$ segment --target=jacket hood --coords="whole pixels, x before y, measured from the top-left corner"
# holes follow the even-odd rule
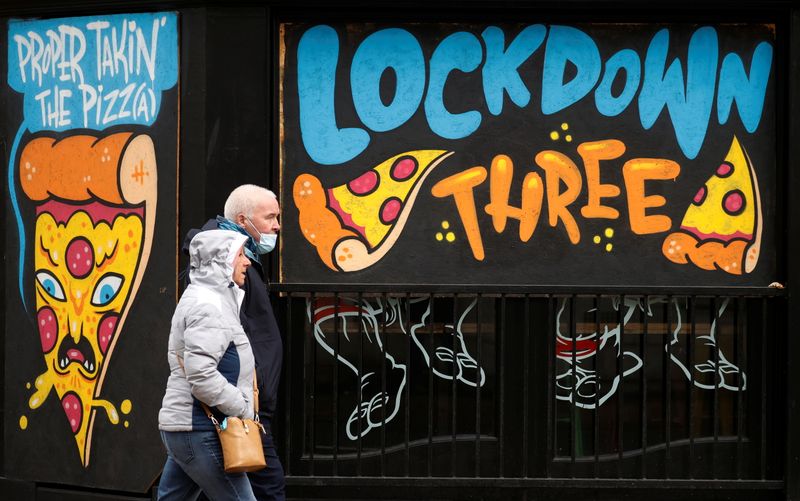
[[[190,266],[190,279],[192,283],[213,288],[228,287],[232,284],[233,270],[233,263],[236,256],[248,237],[233,231],[223,230],[209,230],[197,233],[192,239],[189,246]]]

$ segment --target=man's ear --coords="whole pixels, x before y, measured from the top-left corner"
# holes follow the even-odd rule
[[[246,218],[244,214],[242,213],[241,213],[237,215],[236,218],[235,222],[239,225],[243,227],[244,227],[246,222]]]

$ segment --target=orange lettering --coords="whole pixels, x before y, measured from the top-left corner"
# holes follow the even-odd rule
[[[588,204],[581,208],[581,214],[586,218],[597,218],[616,219],[620,216],[616,209],[601,204],[601,199],[616,197],[620,194],[620,188],[614,185],[600,183],[600,160],[608,160],[615,159],[623,155],[626,149],[625,144],[618,140],[604,140],[592,142],[586,142],[579,145],[577,150],[584,163],[588,195]]]
[[[530,239],[534,232],[539,219],[541,211],[544,189],[542,180],[538,173],[528,173],[524,179],[522,191],[522,208],[520,222],[519,237],[521,241],[526,242]]]
[[[441,198],[453,195],[453,197],[473,254],[476,259],[481,261],[485,258],[477,217],[477,213],[474,198],[473,189],[484,182],[487,176],[486,168],[480,166],[475,166],[441,180],[432,187],[431,192],[434,197]]]
[[[543,198],[543,184],[540,176],[536,173],[528,173],[524,179],[522,190],[522,208],[510,206],[508,202],[511,182],[513,175],[513,163],[510,158],[504,155],[498,155],[493,159],[490,174],[490,202],[485,208],[486,213],[492,216],[493,225],[497,233],[503,233],[508,217],[520,220],[519,237],[521,241],[526,242],[531,238],[538,222],[540,215]]]
[[[508,205],[510,187],[513,175],[513,163],[509,157],[505,155],[498,155],[493,158],[490,173],[490,203],[485,207],[485,211],[492,216],[492,221],[496,232],[501,233],[505,229],[507,218],[512,214],[519,209]]]
[[[631,230],[637,234],[648,234],[668,231],[672,226],[672,220],[666,215],[647,215],[645,211],[649,208],[661,207],[667,202],[662,195],[645,195],[645,180],[661,180],[674,179],[680,174],[680,165],[673,161],[665,159],[649,159],[637,158],[626,162],[623,167],[623,174],[628,200],[628,208]]]
[[[567,207],[575,201],[580,193],[582,182],[581,175],[576,165],[566,156],[556,151],[546,150],[537,154],[534,161],[545,170],[546,185],[548,205],[549,221],[550,226],[555,227],[560,219],[562,220],[571,243],[576,244],[580,241],[580,231],[574,217],[569,211]],[[561,180],[566,184],[566,190],[561,194],[559,190]]]

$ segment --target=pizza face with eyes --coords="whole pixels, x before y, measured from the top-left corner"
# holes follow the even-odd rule
[[[294,181],[293,196],[299,212],[299,223],[304,236],[317,249],[320,259],[330,268],[337,271],[356,271],[369,267],[381,259],[395,244],[407,221],[423,182],[433,169],[452,153],[442,150],[415,150],[393,156],[342,185],[325,188],[317,177],[311,174],[302,174]]]
[[[734,275],[751,272],[756,266],[759,258],[763,220],[757,176],[747,153],[735,136],[727,156],[703,186],[699,188],[684,216],[679,230],[667,236],[662,247],[662,252],[670,261],[680,264],[692,263],[701,269],[710,270],[718,269]]]
[[[37,386],[52,386],[60,401],[82,457],[86,449],[90,418],[100,373],[104,366],[109,348],[116,339],[118,324],[136,274],[143,234],[142,210],[121,210],[95,203],[89,206],[71,206],[58,202],[48,202],[42,206],[36,220],[35,237],[36,320],[47,369],[37,380]],[[117,420],[116,411],[112,407],[109,411],[112,422]]]
[[[157,171],[154,145],[150,136],[121,132],[101,137],[80,134],[57,139],[45,136],[36,137],[24,146],[19,161],[20,185],[35,208],[32,236],[33,261],[32,282],[35,295],[35,320],[46,369],[35,380],[35,388],[28,402],[31,409],[39,408],[52,393],[58,398],[80,454],[81,463],[85,468],[89,463],[94,421],[99,410],[114,424],[120,422],[116,404],[100,397],[116,344],[146,268],[153,239],[157,193]],[[122,402],[122,412],[130,412],[130,402]]]

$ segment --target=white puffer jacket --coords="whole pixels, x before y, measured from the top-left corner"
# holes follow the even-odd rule
[[[249,341],[240,324],[239,312],[244,292],[232,282],[234,258],[248,237],[235,232],[223,230],[211,230],[198,233],[190,243],[190,284],[182,295],[172,319],[168,348],[170,372],[159,416],[159,430],[171,431],[214,430],[213,426],[199,402],[204,402],[209,406],[220,421],[226,416],[253,417],[253,389],[254,359]]]

